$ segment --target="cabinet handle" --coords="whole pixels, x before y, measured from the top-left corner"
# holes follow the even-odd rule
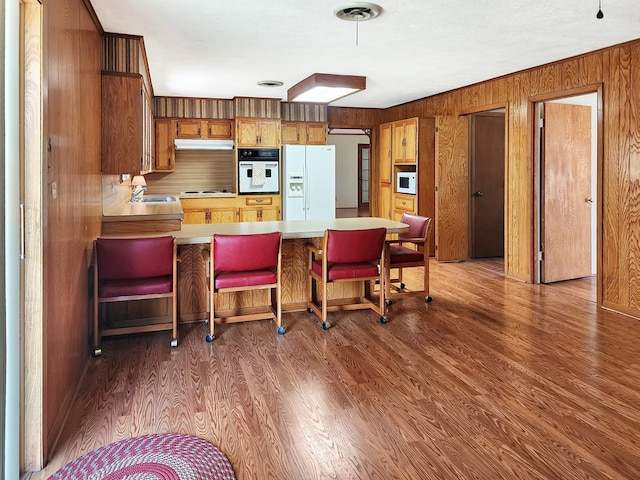
[[[201,136],[201,129],[199,126],[197,134],[199,136]]]
[[[265,200],[263,199],[256,199],[256,201],[255,199],[256,203],[261,203]]]
[[[171,165],[171,157],[168,157],[168,162],[167,162],[170,167]]]

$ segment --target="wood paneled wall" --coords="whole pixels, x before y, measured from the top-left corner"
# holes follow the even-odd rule
[[[534,102],[602,90],[602,138],[600,142],[599,194],[601,207],[599,216],[600,242],[599,270],[601,305],[640,318],[640,149],[640,93],[632,86],[640,84],[640,40],[520,72],[383,110],[329,108],[329,127],[358,127],[366,124],[370,126],[411,117],[461,115],[505,106],[507,121],[507,155],[505,173],[505,267],[507,275],[532,283],[535,277],[534,240],[535,192],[534,185]],[[372,198],[376,195],[377,178],[372,178]],[[372,165],[372,172],[377,176],[377,168]],[[448,136],[452,132],[439,132]]]
[[[140,36],[109,33],[104,33],[102,37],[101,54],[101,67],[104,71],[120,73],[135,73],[140,74],[143,78],[148,91],[153,96],[153,90],[143,38]]]
[[[199,98],[171,97],[154,97],[153,102],[153,109],[155,118],[193,118],[222,119],[234,119],[234,100]]]
[[[44,160],[44,173],[47,183],[43,198],[45,211],[44,230],[44,293],[42,340],[44,344],[43,388],[44,412],[33,412],[27,405],[25,415],[38,415],[43,418],[45,458],[62,425],[84,370],[88,358],[89,264],[93,239],[99,235],[101,222],[100,129],[101,120],[100,55],[101,41],[99,28],[82,0],[50,0],[44,3],[44,53],[45,57],[44,88],[47,93],[44,104],[45,140],[50,139],[50,149]]]
[[[281,117],[283,121],[317,122],[327,122],[328,117],[327,112],[327,105],[321,104],[295,103],[281,102]]]

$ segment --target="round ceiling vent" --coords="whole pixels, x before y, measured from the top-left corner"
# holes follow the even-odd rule
[[[382,11],[382,7],[373,3],[361,2],[354,2],[335,8],[333,12],[336,17],[342,20],[351,21],[363,21],[372,19],[378,16]]]
[[[283,86],[283,82],[282,81],[272,80],[265,80],[261,81],[256,82],[259,86],[268,87],[279,87]]]

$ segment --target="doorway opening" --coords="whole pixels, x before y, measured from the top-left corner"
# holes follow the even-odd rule
[[[370,174],[370,144],[358,144],[358,210],[369,210],[369,196]]]
[[[600,129],[598,114],[601,98],[598,91],[560,97],[534,103],[535,120],[536,216],[536,282],[548,284],[570,280],[579,279],[591,285],[592,297],[595,301],[598,270],[598,209],[599,201],[598,192]]]
[[[504,205],[505,165],[506,161],[505,152],[505,108],[476,113],[469,115],[469,255],[469,259],[502,259],[504,255]]]

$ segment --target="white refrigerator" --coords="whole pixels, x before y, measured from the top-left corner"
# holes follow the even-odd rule
[[[296,220],[329,219],[335,218],[335,145],[283,145],[282,172],[282,181],[283,187],[282,204],[283,220]]]

